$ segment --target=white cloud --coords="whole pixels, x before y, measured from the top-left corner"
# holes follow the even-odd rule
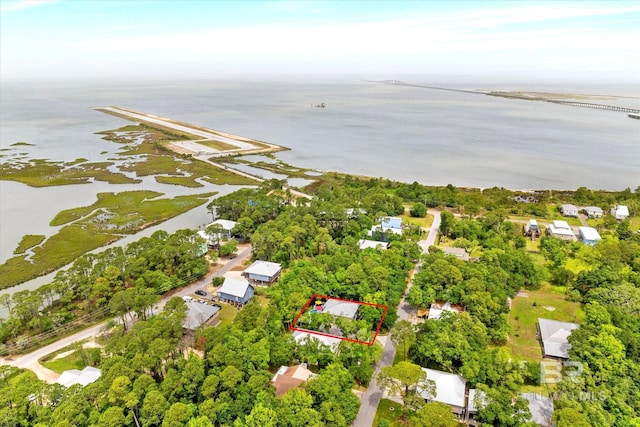
[[[8,12],[26,9],[40,6],[52,3],[58,2],[60,0],[20,0],[14,1],[4,0],[0,5],[0,13]]]

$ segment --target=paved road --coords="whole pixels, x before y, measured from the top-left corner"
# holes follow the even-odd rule
[[[372,379],[370,382],[366,392],[362,395],[360,409],[352,427],[368,427],[372,426],[376,411],[383,395],[382,391],[377,385],[375,378],[383,367],[392,365],[395,356],[396,350],[389,336],[384,347],[382,356],[377,365]],[[420,263],[418,263],[414,269],[413,274],[404,295],[397,308],[397,312],[400,319],[415,321],[416,317],[415,309],[405,301],[405,297],[411,288],[413,275],[419,271]],[[435,243],[435,241],[441,221],[439,211],[428,212],[433,215],[434,219],[430,228],[427,238],[418,242],[421,248],[423,253],[428,253],[428,248]]]
[[[52,383],[56,381],[59,375],[39,364],[38,360],[47,355],[57,351],[74,343],[98,336],[108,321],[98,324],[61,339],[51,344],[14,359],[0,359],[0,365],[9,365],[21,368],[29,369],[35,372],[39,379]],[[199,280],[177,290],[162,298],[156,307],[160,311],[169,299],[174,296],[181,296],[192,295],[198,289],[202,289],[210,283],[212,277],[222,276],[249,257],[251,253],[252,246],[248,245],[240,250],[235,258],[230,260],[214,273],[207,275]]]

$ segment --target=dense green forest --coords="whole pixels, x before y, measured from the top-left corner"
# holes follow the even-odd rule
[[[103,346],[99,356],[86,361],[103,369],[101,379],[87,386],[66,388],[41,382],[31,372],[0,365],[0,426],[350,426],[361,404],[352,389],[369,385],[382,347],[343,342],[336,353],[315,341],[297,345],[287,327],[313,293],[387,305],[391,308],[383,323],[383,332],[390,331],[409,372],[412,364],[461,374],[471,386],[486,394],[475,420],[486,426],[526,426],[530,414],[519,392],[528,388],[554,395],[557,426],[640,426],[640,292],[640,236],[629,222],[601,225],[603,240],[593,247],[545,237],[534,246],[522,236],[521,226],[509,220],[509,215],[549,214],[549,206],[566,201],[594,204],[625,203],[637,215],[640,192],[604,193],[578,190],[574,193],[535,192],[535,203],[515,202],[514,193],[504,189],[466,190],[451,186],[436,188],[377,179],[366,180],[330,175],[311,189],[316,197],[306,204],[277,189],[278,182],[268,182],[258,189],[246,189],[213,201],[218,216],[239,222],[233,234],[253,245],[253,258],[280,262],[285,269],[279,281],[241,309],[231,324],[197,330],[194,342],[184,338],[181,324],[187,311],[183,299],[173,298],[157,316],[149,312],[163,292],[205,274],[208,265],[197,249],[201,244],[195,231],[183,230],[171,235],[160,231],[127,247],[86,255],[44,288],[1,298],[11,315],[0,327],[3,342],[20,343],[91,313],[119,316],[135,310],[138,320],[128,329],[113,321],[99,340]],[[555,286],[570,300],[585,305],[585,320],[571,336],[571,360],[582,363],[581,376],[568,376],[555,386],[540,385],[540,362],[510,352],[509,302],[521,289],[534,291],[543,286]],[[416,217],[423,213],[418,203],[442,209],[441,244],[467,248],[476,261],[464,262],[433,247],[423,256],[417,243],[424,235],[419,226],[408,226],[403,235],[383,234],[376,236],[389,242],[389,250],[359,249],[357,243],[383,215],[402,215],[410,205]],[[417,261],[421,263],[407,299],[413,306],[425,308],[438,299],[466,307],[463,313],[443,314],[439,320],[427,320],[415,327],[398,321],[396,310]],[[319,376],[277,398],[270,379],[280,366],[304,363]],[[414,400],[408,387],[404,396],[407,425],[428,426],[441,407]],[[360,312],[358,325],[366,332],[374,329],[381,313],[368,307]],[[400,368],[385,373],[400,376]]]

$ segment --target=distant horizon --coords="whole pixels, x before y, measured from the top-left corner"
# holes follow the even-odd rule
[[[607,81],[640,85],[640,57],[633,42],[640,34],[640,4],[632,1],[544,2],[482,1],[428,2],[235,1],[150,1],[136,2],[114,1],[87,2],[48,0],[3,0],[0,6],[0,81],[53,81],[87,79],[203,80],[236,78],[263,79],[301,77],[354,76],[364,79],[385,76],[390,79],[413,75],[431,78],[450,76],[456,79],[500,79],[520,81],[600,83]]]

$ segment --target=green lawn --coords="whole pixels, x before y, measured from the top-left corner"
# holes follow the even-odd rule
[[[222,304],[222,308],[219,312],[220,323],[219,326],[231,325],[238,312],[238,310],[236,307],[226,304]]]
[[[419,226],[428,230],[431,226],[433,221],[433,215],[429,214],[422,218],[411,217],[409,212],[412,206],[408,204],[405,207],[405,212],[400,216],[403,222]]]
[[[517,296],[513,300],[512,307],[508,320],[512,330],[508,344],[513,354],[529,360],[538,361],[542,359],[541,347],[537,337],[537,319],[540,317],[554,320],[581,323],[584,313],[579,303],[566,301],[563,294],[558,292],[562,289],[543,284],[542,289],[537,291],[527,291],[528,297]]]
[[[404,423],[400,419],[402,412],[402,405],[387,399],[382,399],[379,405],[375,415],[373,423],[373,427],[381,426],[380,419],[384,419],[389,422],[386,424],[390,427],[399,427],[409,425]]]

